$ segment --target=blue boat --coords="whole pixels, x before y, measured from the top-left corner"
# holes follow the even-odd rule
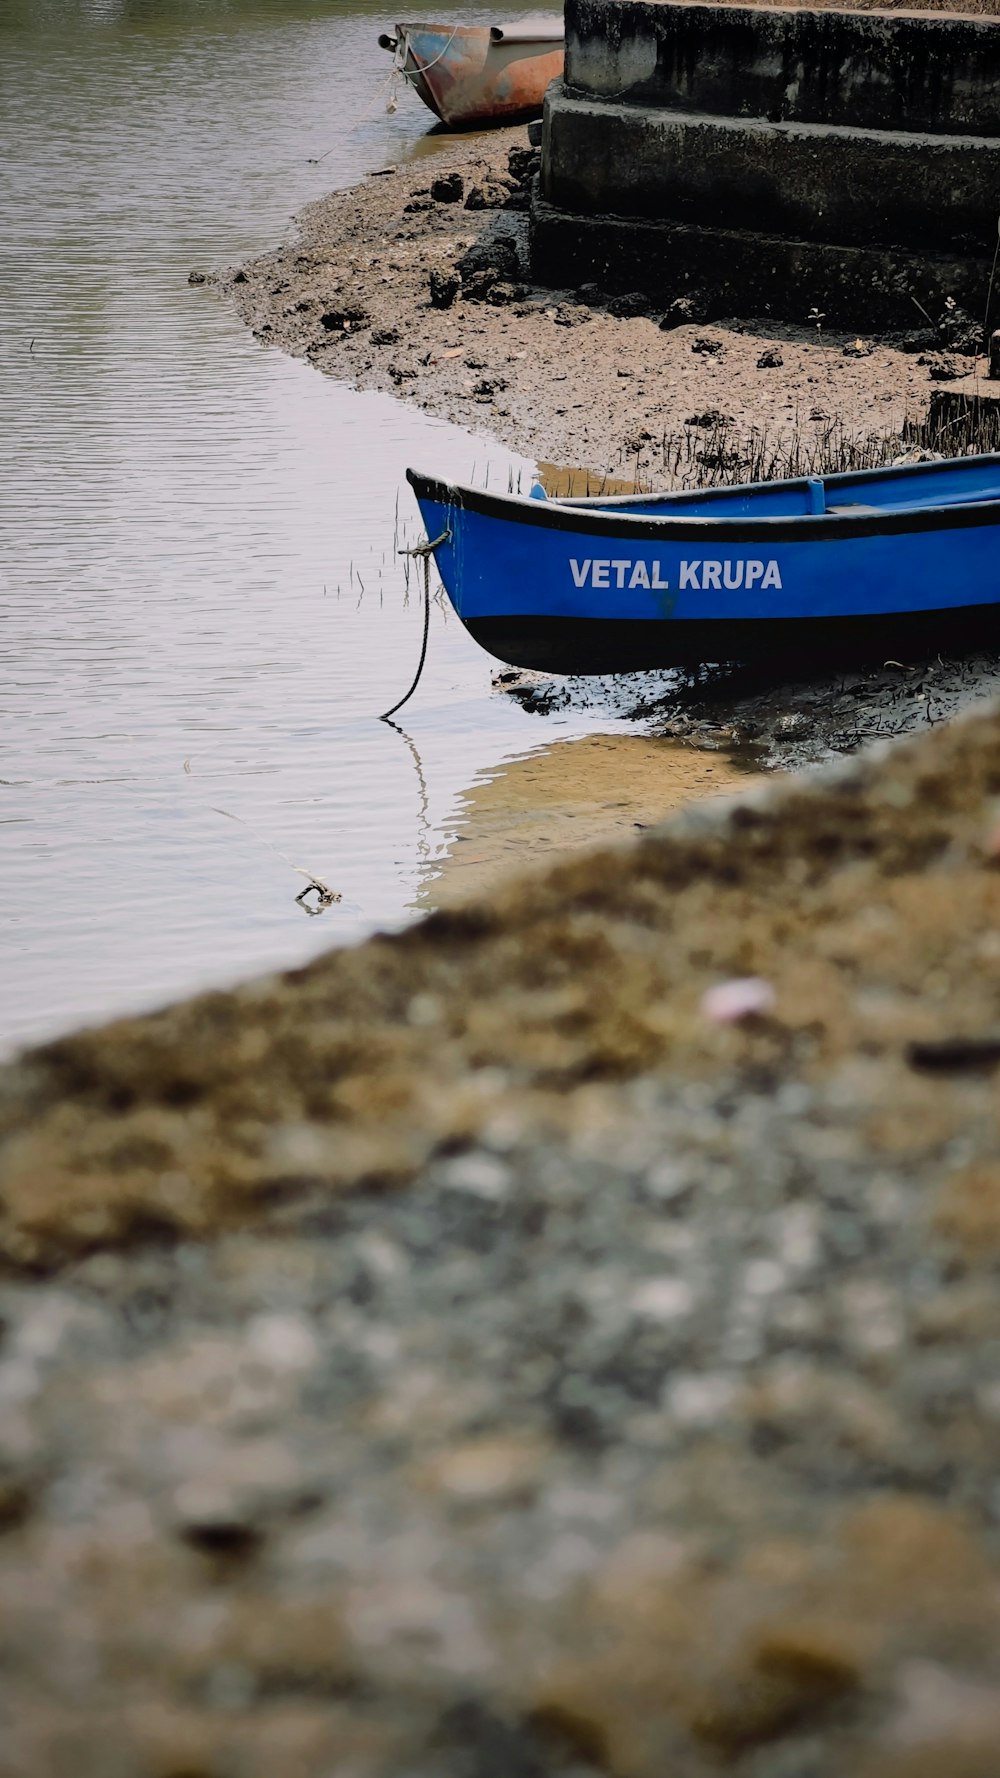
[[[503,663],[561,673],[606,673],[726,661],[799,659],[836,653],[841,657],[917,656],[941,650],[1000,646],[1000,454],[674,494],[548,500],[537,487],[528,498],[453,486],[408,470],[444,587],[461,621],[479,644]]]

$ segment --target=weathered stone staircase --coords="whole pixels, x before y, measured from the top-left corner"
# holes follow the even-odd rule
[[[566,74],[546,98],[540,186],[531,211],[532,275],[560,288],[593,280],[611,293],[638,290],[667,300],[697,289],[706,314],[765,314],[804,322],[812,311],[831,325],[877,328],[920,324],[919,306],[937,314],[949,296],[977,317],[984,314],[1000,213],[1000,19],[944,13],[867,12],[692,4],[690,0],[566,0]]]

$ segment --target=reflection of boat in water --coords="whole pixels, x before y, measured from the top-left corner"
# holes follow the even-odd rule
[[[426,105],[449,127],[511,121],[540,114],[546,86],[563,73],[563,19],[558,16],[536,16],[496,26],[398,23],[395,36],[384,33],[378,39],[380,46],[392,52],[399,67]]]
[[[459,617],[481,646],[510,664],[564,673],[602,673],[710,662],[804,656],[835,650],[882,658],[949,647],[995,646],[1000,627],[997,551],[1000,534],[1000,456],[992,455],[672,494],[547,500],[539,487],[533,499],[450,486],[409,471],[444,586]]]

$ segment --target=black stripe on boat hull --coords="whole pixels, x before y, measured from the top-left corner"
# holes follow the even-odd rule
[[[804,663],[869,659],[916,659],[938,652],[959,654],[976,648],[1000,648],[1000,605],[991,604],[919,613],[820,619],[718,621],[676,620],[612,620],[516,616],[463,620],[470,634],[489,654],[509,665],[555,673],[593,675],[736,661],[770,662],[779,670]]]

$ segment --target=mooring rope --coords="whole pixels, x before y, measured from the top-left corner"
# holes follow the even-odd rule
[[[430,559],[435,549],[441,544],[451,540],[451,532],[447,528],[434,541],[427,541],[411,548],[399,550],[399,554],[423,559],[424,569],[424,616],[421,652],[415,676],[408,690],[400,700],[380,716],[379,720],[386,721],[407,703],[418,687],[426,659],[429,629],[430,585]]]
[[[463,27],[459,24],[454,27],[444,46],[434,58],[423,64],[415,63],[415,71],[422,75],[439,63],[447,53],[459,31]],[[402,45],[402,58],[397,64],[402,72],[406,73],[405,64],[406,47],[402,37],[398,40],[397,49],[397,58],[399,54],[399,46]]]

